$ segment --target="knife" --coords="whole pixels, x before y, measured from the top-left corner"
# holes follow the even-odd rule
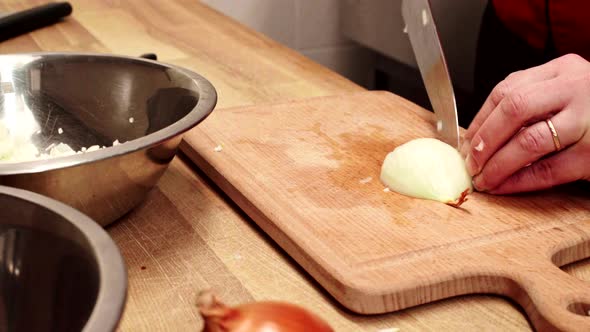
[[[410,41],[426,90],[437,120],[436,127],[441,140],[459,150],[459,129],[456,102],[454,92],[449,73],[431,10],[429,0],[402,0],[402,14]]]

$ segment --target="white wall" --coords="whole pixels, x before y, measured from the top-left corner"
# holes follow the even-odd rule
[[[342,0],[201,0],[201,1],[231,17],[289,47],[299,51],[313,60],[327,67],[360,84],[366,84],[373,59],[372,53],[344,36],[340,25],[341,5]]]
[[[403,63],[415,66],[415,61],[412,49],[407,36],[403,31],[404,24],[401,12],[401,0],[342,0],[342,10],[343,30],[346,36],[362,44]],[[472,76],[477,39],[481,19],[487,0],[430,0],[434,17],[453,81],[467,91],[471,91],[473,83]]]
[[[361,44],[402,62],[415,66],[414,56],[406,34],[402,32],[404,24],[401,15],[401,0],[200,0],[212,7],[289,47],[297,50],[314,60],[361,84],[366,84],[373,61],[372,53],[357,44]],[[466,90],[471,90],[475,47],[481,16],[487,0],[431,0],[435,20],[440,33],[453,81]]]

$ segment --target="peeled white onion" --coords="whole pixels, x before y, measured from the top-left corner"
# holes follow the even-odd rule
[[[465,201],[467,194],[473,191],[471,176],[467,172],[465,162],[459,152],[451,146],[439,140],[432,138],[418,138],[410,141],[397,147],[385,157],[381,171],[381,181],[391,190],[404,195],[418,198],[439,201],[457,207]]]

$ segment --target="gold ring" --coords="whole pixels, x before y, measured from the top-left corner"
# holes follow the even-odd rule
[[[558,134],[551,120],[550,119],[546,119],[545,121],[547,124],[551,132],[553,141],[555,147],[555,151],[557,151],[561,150],[561,145]]]

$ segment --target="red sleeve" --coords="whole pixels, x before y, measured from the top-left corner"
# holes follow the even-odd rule
[[[545,47],[547,33],[547,29],[545,15],[545,0],[492,0],[495,11],[498,17],[508,29],[526,41],[530,45],[535,48],[542,49]]]
[[[492,0],[496,14],[508,29],[523,39],[533,47],[541,49],[545,47],[548,30],[546,15],[546,3],[549,2],[550,18],[551,29],[554,43],[559,55],[570,53],[576,53],[590,60],[590,1],[580,0],[563,0],[557,1],[535,0]]]
[[[559,54],[575,53],[580,55],[590,61],[590,1],[584,0],[580,1],[576,0],[561,0],[559,1],[551,1],[550,8],[551,26],[555,45]]]

